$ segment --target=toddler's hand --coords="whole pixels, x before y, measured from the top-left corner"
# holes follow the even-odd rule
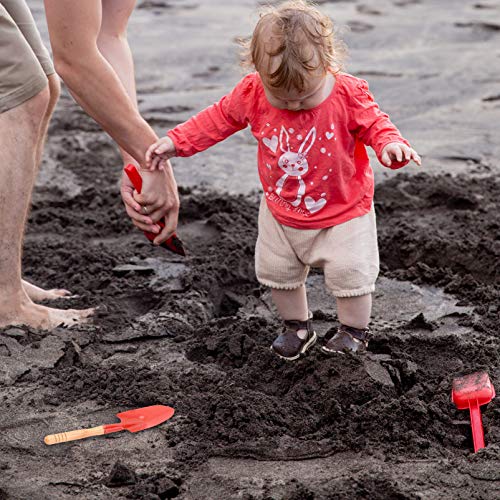
[[[394,142],[386,145],[383,150],[381,156],[381,160],[384,165],[388,167],[392,166],[392,161],[396,160],[399,162],[413,160],[417,165],[421,166],[421,159],[417,152],[413,149],[409,147],[404,143]]]
[[[172,157],[176,156],[176,151],[175,146],[172,140],[167,136],[165,136],[150,146],[147,151],[145,156],[146,160],[146,166],[152,170],[155,170],[162,160],[167,160]]]

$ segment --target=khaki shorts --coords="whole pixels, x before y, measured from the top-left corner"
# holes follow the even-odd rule
[[[44,89],[47,84],[47,76],[56,72],[47,50],[43,43],[39,32],[25,0],[0,0],[0,113],[4,112],[17,106],[34,96]]]
[[[323,268],[326,285],[336,297],[351,297],[365,295],[374,291],[379,269],[379,260],[375,213],[373,208],[366,214],[339,225],[322,229],[305,230],[284,226],[273,217],[264,198],[261,202],[259,214],[259,231],[255,254],[255,266],[258,281],[262,284],[276,289],[294,289],[304,284],[310,267]]]

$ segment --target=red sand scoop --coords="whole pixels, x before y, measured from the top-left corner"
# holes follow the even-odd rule
[[[120,419],[121,423],[104,425],[92,428],[76,430],[51,435],[47,435],[44,439],[45,444],[50,445],[82,439],[89,437],[127,430],[134,433],[143,430],[159,425],[172,417],[174,413],[174,409],[170,407],[162,405],[155,405],[123,412],[116,415]]]
[[[170,238],[161,244],[160,246],[165,248],[173,252],[182,256],[186,255],[183,245],[181,241],[174,233]],[[132,164],[128,164],[124,169],[125,172],[134,186],[134,187],[140,195],[142,188],[142,179],[136,167]],[[153,233],[149,232],[144,232],[147,238],[152,242],[157,235]],[[163,221],[158,221],[157,223],[162,230],[165,225]]]
[[[452,393],[452,400],[459,409],[469,409],[474,447],[475,453],[480,449],[485,447],[484,436],[480,406],[489,403],[495,396],[495,390],[486,372],[477,372],[453,380]]]

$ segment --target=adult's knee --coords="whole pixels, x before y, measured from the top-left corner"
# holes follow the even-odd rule
[[[45,117],[50,100],[50,92],[48,82],[47,85],[37,94],[11,110],[12,116],[15,120],[16,127],[23,130],[27,133],[32,134],[36,136],[39,132]]]
[[[50,91],[48,83],[41,91],[20,106],[20,111],[22,111],[21,120],[25,120],[31,125],[38,128],[47,110],[50,100]]]

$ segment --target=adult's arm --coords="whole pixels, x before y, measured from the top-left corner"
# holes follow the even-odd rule
[[[93,117],[121,148],[132,156],[141,166],[145,167],[145,153],[150,144],[157,140],[156,134],[141,116],[116,72],[98,49],[98,39],[102,24],[102,0],[87,0],[83,2],[71,0],[45,0],[46,15],[56,70],[61,77],[76,100],[89,115]],[[165,227],[158,238],[158,242],[166,240],[176,230],[179,208],[179,202],[176,183],[170,163],[166,162],[163,166],[163,171],[144,174],[143,194],[132,197],[132,187],[126,177],[122,178],[122,196],[126,204],[127,212],[136,226],[144,230],[151,230],[153,224],[169,213],[165,220]],[[137,201],[142,205],[149,205],[155,216],[146,217],[140,213]],[[151,207],[151,200],[155,201]]]

